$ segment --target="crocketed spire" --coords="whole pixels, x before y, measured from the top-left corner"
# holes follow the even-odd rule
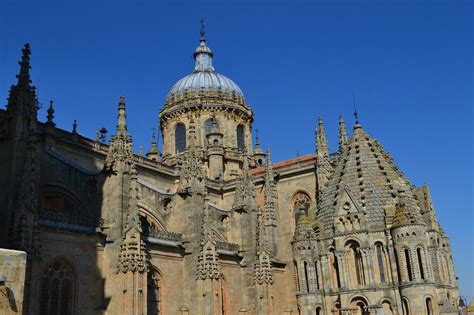
[[[322,117],[319,117],[319,121],[317,130],[316,131],[316,150],[319,157],[324,158],[329,156],[329,151],[325,133],[324,125]]]
[[[158,148],[156,136],[155,132],[153,131],[152,137],[151,146],[149,150],[146,154],[146,156],[148,159],[159,160],[160,156],[159,148]]]
[[[340,114],[339,125],[339,151],[341,152],[343,148],[347,145],[348,139],[347,133],[343,116],[341,115]]]
[[[346,148],[341,154],[323,193],[318,208],[318,221],[321,222],[322,233],[331,236],[333,232],[334,217],[345,190],[349,191],[358,207],[365,215],[366,224],[368,229],[385,228],[385,208],[395,205],[399,192],[404,192],[405,202],[408,206],[407,211],[420,213],[411,185],[394,163],[392,158],[377,141],[369,137],[360,124],[356,124],[353,135]]]
[[[30,46],[27,42],[22,50],[22,60],[19,62],[20,68],[19,74],[16,76],[18,80],[16,85],[12,85],[9,95],[7,107],[7,112],[11,115],[15,114],[24,116],[25,118],[29,118],[35,120],[37,116],[38,102],[36,95],[35,87],[31,85],[30,72],[31,67],[30,64],[30,57],[31,53]]]

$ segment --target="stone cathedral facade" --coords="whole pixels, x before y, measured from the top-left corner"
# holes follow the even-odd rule
[[[253,112],[240,89],[232,80],[216,72],[212,63],[213,54],[202,34],[194,54],[195,70],[177,82],[171,89],[159,114],[163,145],[160,151],[155,135],[145,153],[141,147],[134,153],[131,136],[127,130],[126,98],[119,97],[117,125],[108,138],[102,129],[94,140],[80,134],[75,123],[72,132],[56,127],[52,101],[45,120],[37,116],[39,103],[30,79],[30,46],[25,45],[16,84],[11,87],[6,109],[0,109],[0,167],[1,247],[26,251],[27,257],[23,313],[28,314],[158,314],[162,315],[315,314],[456,314],[458,291],[449,240],[437,220],[428,187],[414,187],[398,168],[389,153],[356,121],[349,137],[342,116],[339,122],[339,150],[330,154],[322,119],[316,124],[316,153],[272,163],[270,149],[263,151],[258,140],[253,144],[252,132]]]

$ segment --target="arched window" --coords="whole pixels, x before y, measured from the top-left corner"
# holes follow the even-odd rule
[[[334,250],[331,250],[329,257],[330,264],[331,268],[330,276],[332,281],[331,282],[333,289],[340,288],[341,286],[339,268],[338,260],[334,252]]]
[[[366,300],[364,298],[360,297],[355,297],[351,302],[351,306],[356,309],[356,310],[355,314],[360,315],[369,315],[369,311],[367,309],[368,304]]]
[[[40,296],[39,315],[46,315],[55,314],[60,315],[68,315],[73,313],[74,291],[74,274],[72,268],[64,261],[60,259],[56,259],[50,263],[44,272],[40,284]]]
[[[420,273],[421,279],[423,280],[425,279],[425,275],[423,267],[422,249],[419,246],[417,249],[417,253],[418,265]]]
[[[304,261],[303,264],[304,272],[304,276],[306,288],[306,292],[310,293],[310,282],[308,269],[308,265],[306,261]]]
[[[413,280],[411,264],[409,251],[406,247],[404,250],[404,255],[406,266],[406,268],[408,276],[408,280],[411,281]]]
[[[161,280],[161,276],[159,272],[154,268],[150,268],[147,277],[147,315],[159,315],[163,314],[161,303],[162,289]]]
[[[426,298],[426,314],[428,315],[432,315],[434,314],[433,311],[432,303],[431,298],[427,297],[429,298]]]
[[[244,149],[245,151],[245,137],[244,126],[242,125],[238,125],[236,130],[237,146],[238,149],[243,151]]]
[[[316,315],[322,315],[322,311],[321,307],[317,307],[316,310]]]
[[[376,243],[376,248],[377,262],[380,278],[380,282],[383,283],[385,282],[385,277],[384,262],[384,258],[383,247],[381,243]]]
[[[175,145],[176,153],[184,152],[186,148],[186,128],[184,124],[179,122],[176,126],[175,131]]]
[[[299,219],[299,216],[302,214],[308,215],[308,212],[311,204],[311,200],[308,194],[307,194],[303,192],[299,192],[294,195],[293,200],[293,209],[295,217],[295,223],[297,223]]]
[[[316,289],[320,289],[319,279],[318,275],[319,275],[318,269],[319,271],[318,265],[318,261],[315,261],[314,267],[315,269],[315,277]]]
[[[353,241],[349,241],[346,245],[346,250],[349,250],[351,253],[352,267],[352,271],[354,271],[350,273],[356,275],[354,276],[356,277],[351,279],[354,284],[358,285],[362,285],[365,283],[364,278],[364,270],[362,261],[362,257],[359,244],[357,242]]]
[[[410,313],[409,308],[409,304],[407,299],[405,298],[403,298],[402,301],[403,315],[409,315]]]
[[[383,314],[386,315],[393,315],[393,309],[390,302],[386,300],[382,302],[382,306]]]

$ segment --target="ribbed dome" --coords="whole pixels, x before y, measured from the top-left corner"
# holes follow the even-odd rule
[[[167,99],[175,95],[186,92],[198,91],[202,89],[211,89],[224,92],[231,93],[236,93],[237,96],[243,97],[243,94],[239,87],[232,80],[221,74],[212,71],[197,71],[179,80],[172,88],[168,94]]]
[[[182,104],[187,104],[197,102],[203,102],[206,98],[208,103],[219,103],[229,105],[242,105],[246,107],[246,103],[242,92],[236,83],[227,77],[216,72],[212,64],[212,60],[213,54],[211,49],[206,44],[205,36],[202,32],[200,42],[193,55],[195,62],[194,72],[186,76],[173,85],[166,98],[166,107],[170,108]]]

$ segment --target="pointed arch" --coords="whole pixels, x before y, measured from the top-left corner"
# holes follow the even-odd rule
[[[75,311],[76,279],[77,279],[75,270],[71,264],[63,258],[59,257],[56,257],[47,264],[41,275],[39,289],[39,309],[38,314],[42,315],[57,314],[72,315]]]

